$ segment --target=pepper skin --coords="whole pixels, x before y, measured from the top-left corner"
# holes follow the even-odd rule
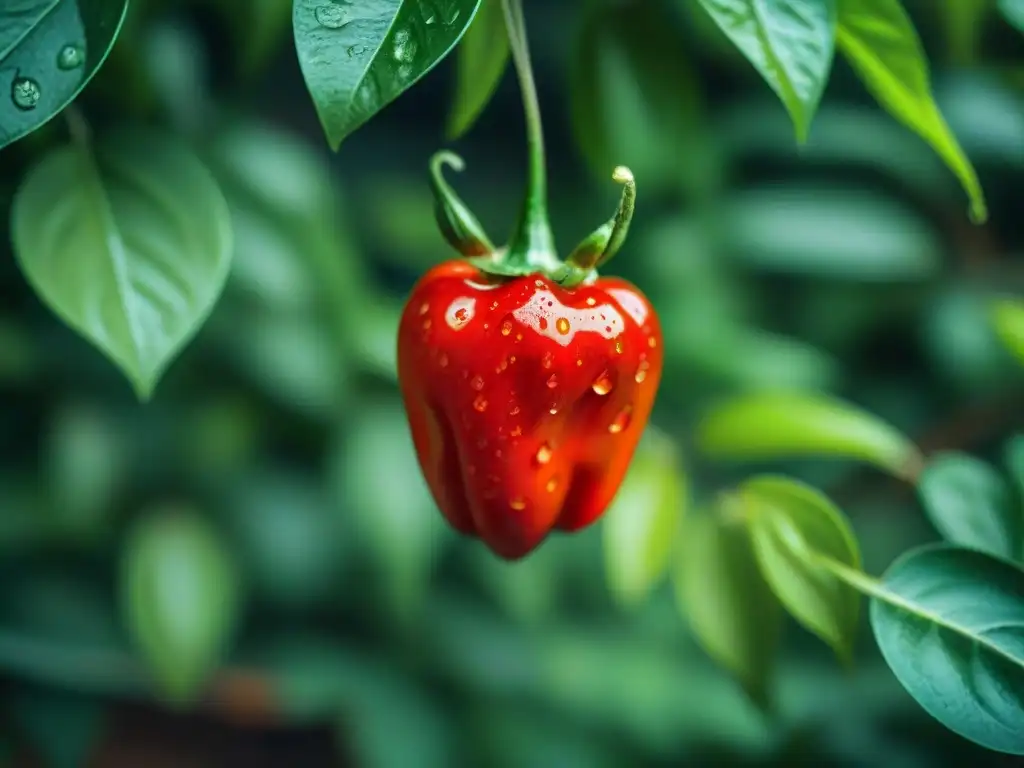
[[[541,274],[495,280],[466,261],[448,261],[428,271],[415,286],[402,315],[398,338],[398,375],[418,460],[438,507],[454,530],[480,539],[497,555],[508,560],[519,560],[538,546],[552,530],[576,531],[597,521],[614,497],[622,481],[653,406],[663,364],[661,327],[652,306],[638,289],[622,279],[603,278],[567,290]]]

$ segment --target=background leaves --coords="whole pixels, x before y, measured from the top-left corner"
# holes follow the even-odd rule
[[[189,149],[174,138],[151,130],[128,128],[108,133],[93,146],[70,146],[54,151],[36,166],[21,185],[12,213],[12,232],[19,263],[27,279],[51,309],[120,367],[141,399],[148,399],[165,367],[195,333],[219,296],[229,269],[232,239],[226,203],[211,175]]]
[[[448,119],[447,134],[450,139],[456,139],[469,130],[490,100],[502,77],[508,68],[509,46],[501,0],[482,0],[477,14],[457,48],[457,72],[454,99]]]

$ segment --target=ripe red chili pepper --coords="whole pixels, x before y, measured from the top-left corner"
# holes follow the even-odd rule
[[[436,154],[431,167],[437,219],[444,237],[467,259],[446,262],[430,270],[415,286],[401,317],[398,338],[398,377],[419,462],[438,507],[455,530],[480,538],[498,557],[520,559],[536,548],[553,529],[575,531],[594,523],[610,504],[623,479],[651,411],[662,372],[662,337],[657,315],[639,290],[621,279],[599,278],[596,269],[613,257],[624,241],[635,205],[635,183],[629,169],[617,168],[612,178],[624,185],[617,214],[583,241],[564,261],[557,257],[545,209],[543,140],[519,3],[507,0],[503,4],[512,54],[522,87],[530,152],[528,189],[520,222],[508,246],[495,249],[470,211],[441,177],[443,163],[461,170],[462,160],[448,151]]]
[[[661,328],[645,296],[624,280],[608,278],[567,290],[545,277],[532,275],[496,282],[466,261],[451,261],[431,269],[413,290],[400,324],[398,371],[416,450],[425,476],[438,505],[453,528],[481,538],[499,557],[519,559],[537,546],[552,528],[573,532],[599,519],[618,490],[650,413],[662,370]]]

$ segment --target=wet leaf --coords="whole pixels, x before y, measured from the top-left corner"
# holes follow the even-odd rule
[[[915,549],[898,559],[877,583],[864,590],[871,595],[870,616],[875,637],[884,658],[904,687],[928,713],[958,734],[989,749],[1012,754],[1024,754],[1024,641],[1024,572],[1014,565],[977,551],[942,545]]]
[[[1024,365],[1024,302],[1006,300],[996,303],[992,309],[993,322],[998,335],[1006,348]]]
[[[221,292],[229,270],[232,240],[228,208],[215,180],[190,150],[171,136],[141,128],[120,128],[101,135],[92,147],[67,146],[50,153],[28,173],[13,203],[11,233],[19,266],[40,298],[65,322],[109,357],[127,375],[140,399],[149,399],[162,373],[207,318]]]
[[[839,509],[819,491],[803,483],[782,477],[759,476],[747,480],[740,486],[738,504],[742,504],[754,551],[762,573],[777,597],[798,622],[830,645],[843,662],[851,663],[859,612],[859,594],[817,563],[816,557],[825,556],[854,569],[860,569],[859,548],[848,522]]]
[[[720,514],[691,515],[684,521],[680,544],[673,570],[675,590],[679,605],[699,643],[712,658],[735,676],[753,700],[763,707],[767,705],[771,677],[781,637],[783,610],[759,569],[747,530],[735,521],[724,520]]]
[[[745,461],[802,457],[830,456],[862,460],[902,477],[913,477],[920,466],[921,459],[917,450],[907,437],[886,422],[852,405],[826,395],[804,392],[765,391],[738,396],[711,409],[699,423],[695,437],[700,450],[713,458]]]
[[[988,217],[983,191],[974,169],[947,125],[933,98],[926,56],[912,22],[899,0],[840,0],[836,42],[840,50],[878,102],[893,116],[927,141],[956,175],[970,198],[972,218],[980,223]]]
[[[806,140],[813,117],[830,74],[834,52],[837,0],[770,0],[759,2],[752,0],[700,0],[704,8],[776,93],[790,114],[800,143]]]
[[[160,692],[170,704],[179,705],[191,702],[198,696],[232,640],[241,609],[240,582],[233,559],[217,532],[201,517],[189,511],[167,509],[146,513],[131,531],[124,547],[121,580],[124,619],[139,650],[148,663]]]
[[[508,67],[510,51],[501,0],[482,0],[477,14],[458,46],[456,52],[457,69],[454,101],[448,118],[447,131],[449,139],[457,139],[472,127],[491,99]]]
[[[967,454],[947,451],[931,457],[918,482],[918,496],[929,518],[945,539],[954,544],[1010,559],[1019,557],[1024,547],[1024,513],[1005,478],[990,464]]]
[[[295,0],[293,15],[295,43],[304,78],[331,148],[337,150],[343,140],[420,79],[451,51],[471,23],[481,0],[438,0],[425,7],[417,0],[349,0],[343,3],[330,0]]]
[[[67,106],[99,70],[117,37],[128,6],[128,0],[11,0],[0,6],[0,69],[6,74],[0,86],[8,95],[0,104],[0,149],[43,125]]]
[[[621,488],[604,516],[602,527],[606,576],[612,594],[622,605],[635,606],[643,600],[667,573],[688,498],[688,483],[679,461],[675,447],[669,438],[649,428],[645,433]]]

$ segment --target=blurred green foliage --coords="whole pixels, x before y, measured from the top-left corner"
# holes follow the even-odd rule
[[[606,180],[612,163],[631,162],[641,190],[631,241],[609,269],[638,283],[663,317],[667,360],[651,438],[672,440],[683,456],[641,452],[635,472],[662,472],[658,502],[647,487],[624,494],[606,522],[573,537],[555,537],[527,561],[509,566],[445,528],[416,467],[395,382],[393,341],[403,297],[422,269],[449,255],[434,221],[425,165],[442,139],[454,93],[454,56],[330,154],[295,60],[285,3],[253,2],[242,25],[234,0],[135,0],[109,59],[75,103],[98,136],[125,120],[158,124],[177,133],[208,166],[230,210],[234,253],[222,296],[144,407],[108,362],[43,308],[7,251],[0,278],[0,659],[3,744],[59,767],[80,765],[104,738],[111,703],[161,701],[123,601],[122,569],[134,529],[168,507],[191,509],[203,531],[195,548],[161,535],[171,567],[188,569],[158,597],[135,596],[136,609],[176,625],[195,664],[216,667],[195,710],[212,720],[331,728],[340,753],[365,766],[606,766],[679,764],[998,765],[1000,758],[949,732],[916,705],[868,641],[855,644],[853,674],[836,665],[823,645],[761,600],[749,626],[714,626],[720,608],[766,593],[746,544],[703,518],[702,546],[631,582],[607,583],[605,541],[638,504],[639,536],[669,536],[651,506],[687,496],[698,511],[754,469],[779,471],[829,490],[850,520],[867,572],[879,573],[907,548],[934,540],[956,513],[928,509],[873,469],[807,459],[724,465],[691,448],[699,417],[728,395],[776,388],[837,394],[934,449],[967,451],[1000,466],[999,490],[1021,507],[1024,452],[1010,437],[1024,428],[1019,307],[993,318],[993,302],[1024,293],[1019,201],[1024,184],[1024,65],[1014,3],[905,2],[931,59],[936,101],[984,185],[991,219],[983,228],[967,223],[963,193],[933,150],[871,102],[849,67],[837,60],[805,145],[797,147],[786,111],[695,2],[664,3],[671,21],[655,25],[665,56],[645,44],[647,31],[613,23],[634,2],[525,3],[549,140],[552,218],[563,245],[607,216],[617,191]],[[521,121],[511,76],[504,77],[491,104],[457,146],[471,168],[458,185],[492,233],[512,225],[525,172]],[[56,120],[0,151],[0,191],[6,204],[42,151],[65,142],[65,127]],[[196,636],[210,601],[237,599],[238,623],[217,637]],[[746,641],[752,632],[770,649],[777,620],[781,647],[771,685]],[[736,584],[690,567],[719,550],[737,561]],[[645,600],[622,600],[650,578],[654,589]],[[296,765],[333,764],[297,753]],[[933,564],[903,562],[897,575]],[[209,590],[190,580],[211,571]],[[867,621],[850,611],[829,621]],[[802,575],[778,571],[796,589]]]

